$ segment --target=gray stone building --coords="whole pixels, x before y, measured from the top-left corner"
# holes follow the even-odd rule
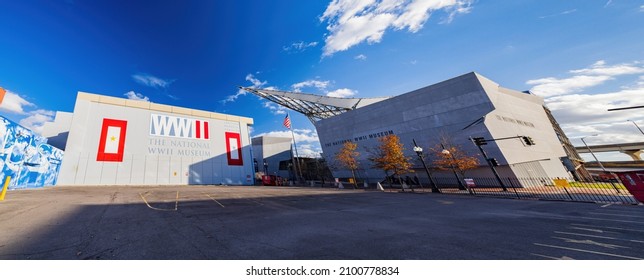
[[[294,171],[293,167],[288,164],[292,162],[292,139],[287,137],[259,136],[251,139],[252,144],[253,156],[255,160],[257,175],[261,174],[270,175],[276,175],[285,178],[293,179]]]
[[[246,88],[250,92],[307,115],[316,127],[325,158],[329,162],[334,162],[334,156],[346,141],[356,142],[361,153],[359,176],[373,182],[382,180],[385,176],[382,170],[372,168],[372,164],[368,159],[370,153],[378,144],[378,138],[391,134],[397,135],[406,148],[405,153],[414,159],[416,175],[426,181],[426,175],[413,149],[413,139],[423,148],[431,167],[432,156],[428,153],[429,149],[440,145],[460,147],[465,153],[478,156],[482,166],[466,172],[466,177],[493,177],[491,170],[470,137],[482,137],[486,139],[508,139],[489,142],[483,147],[489,158],[494,158],[500,165],[496,167],[501,177],[518,178],[538,178],[571,177],[563,162],[567,156],[544,109],[543,98],[527,93],[505,88],[477,73],[473,72],[391,98],[337,98],[298,93]],[[454,178],[452,172],[434,170],[434,177]],[[334,169],[333,176],[345,178],[350,177],[350,171]],[[526,145],[520,136],[532,137],[536,145]]]

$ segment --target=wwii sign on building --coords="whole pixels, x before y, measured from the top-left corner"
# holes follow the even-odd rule
[[[156,185],[179,184],[252,184],[253,171],[248,127],[254,122],[248,118],[145,102],[110,97],[79,92],[73,115],[58,113],[55,122],[45,126],[44,134],[52,138],[62,135],[67,135],[65,143],[65,156],[62,163],[58,185]],[[64,116],[59,120],[58,115]]]

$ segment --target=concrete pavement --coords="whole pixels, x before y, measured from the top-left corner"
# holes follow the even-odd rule
[[[282,187],[182,186],[135,187],[129,186],[106,187],[56,187],[8,192],[6,200],[0,203],[0,259],[400,259],[644,259],[644,206],[632,206],[485,198],[442,194],[385,193],[372,191]]]

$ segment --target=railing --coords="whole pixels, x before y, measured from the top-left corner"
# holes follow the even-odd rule
[[[460,187],[456,178],[436,178],[435,181],[441,193],[506,198],[533,200],[546,200],[626,204],[637,204],[639,203],[628,191],[619,180],[614,180],[611,182],[579,182],[571,180],[555,178],[501,178],[503,187],[496,178],[468,178],[469,180],[463,181]],[[411,185],[412,191],[431,191],[426,181],[421,185]]]

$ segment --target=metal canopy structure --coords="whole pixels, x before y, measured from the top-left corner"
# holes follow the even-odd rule
[[[626,110],[633,109],[639,109],[644,108],[644,105],[639,105],[641,106],[624,107],[620,108],[616,108],[608,109],[608,111]]]
[[[280,105],[306,115],[310,121],[314,123],[319,120],[342,114],[342,113],[385,100],[391,97],[369,98],[344,98],[324,96],[297,92],[291,92],[263,89],[244,87],[239,88],[254,94],[260,97],[267,99]]]

